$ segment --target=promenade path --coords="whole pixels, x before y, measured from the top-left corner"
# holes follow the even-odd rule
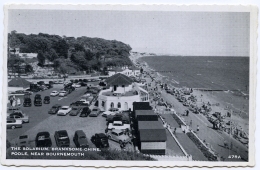
[[[195,114],[190,112],[189,116],[185,116],[183,117],[186,123],[189,125],[189,124],[192,119],[192,127],[191,127],[195,132],[198,124],[200,129],[200,131],[196,134],[198,135],[200,139],[205,140],[209,145],[218,155],[224,159],[224,161],[244,161],[248,160],[248,148],[241,143],[230,136],[226,133],[221,131],[215,130],[212,128],[212,124],[202,115]],[[178,101],[175,97],[170,94],[166,93],[166,91],[165,90],[161,90],[159,86],[157,86],[158,90],[157,92],[161,93],[161,97],[167,102],[173,104],[175,109],[177,113],[184,113],[188,108],[182,105],[182,103]],[[151,87],[156,87],[154,80],[153,82],[152,82],[149,76],[146,76],[147,83],[151,83]],[[225,148],[224,145],[224,141],[227,141],[230,145],[232,141],[232,149]],[[231,158],[231,159],[228,157],[233,155],[235,155],[241,157],[241,159]],[[183,146],[186,143],[182,143]],[[168,122],[167,119],[166,122]]]

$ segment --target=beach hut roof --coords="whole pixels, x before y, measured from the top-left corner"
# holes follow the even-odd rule
[[[12,80],[8,82],[8,86],[11,87],[21,87],[25,88],[30,86],[30,82],[23,78],[19,77],[16,77],[12,79]]]
[[[156,129],[152,130],[148,129],[141,129],[140,131],[139,129],[140,141],[143,142],[165,142],[167,140],[166,131],[165,129]]]
[[[127,76],[123,74],[119,73],[117,74],[116,74],[106,79],[107,85],[129,85],[133,83],[133,80]]]
[[[144,129],[151,129],[149,130],[156,129],[165,129],[163,126],[162,122],[158,121],[138,121],[138,128],[139,130]]]

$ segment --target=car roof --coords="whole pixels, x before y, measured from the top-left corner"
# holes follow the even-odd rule
[[[86,134],[82,131],[84,130],[76,130],[78,131],[74,131],[80,136],[86,136]]]
[[[108,137],[103,133],[97,133],[96,135],[100,137]]]
[[[7,121],[10,120],[8,121],[12,120],[12,121],[16,119],[7,117]]]
[[[58,130],[60,131],[55,131],[60,134],[67,135],[68,134],[66,130]]]
[[[46,131],[42,132],[38,132],[37,135],[38,136],[42,136],[43,135],[47,137],[51,136],[50,135],[50,133]]]
[[[69,106],[62,106],[62,108],[69,108]]]

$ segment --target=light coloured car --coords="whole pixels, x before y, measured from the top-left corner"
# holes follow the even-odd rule
[[[24,123],[29,123],[29,116],[24,113],[20,110],[16,110],[18,111],[14,111],[13,113],[7,113],[7,117],[10,118],[18,120],[21,120],[23,124]]]
[[[109,139],[120,143],[120,144],[124,143],[128,143],[131,142],[131,138],[127,135],[125,135],[123,131],[118,129],[113,129],[112,131],[107,134],[107,135]]]
[[[106,117],[110,115],[114,116],[116,113],[117,112],[106,111],[101,114],[103,115],[101,116]]]
[[[81,84],[77,83],[75,83],[71,86],[77,88],[81,87]]]
[[[108,130],[116,129],[121,130],[126,130],[126,129],[130,130],[130,124],[125,124],[121,121],[114,121],[113,123],[109,123],[108,126]]]
[[[60,91],[59,93],[59,97],[63,97],[68,95],[68,92],[66,91]]]
[[[15,129],[16,128],[22,127],[22,120],[18,120],[11,118],[7,118],[6,122],[7,120],[6,126],[7,124],[7,128]]]
[[[31,146],[30,143],[28,135],[21,135],[23,136],[19,136],[15,144],[17,147],[30,147]]]
[[[57,114],[58,115],[65,116],[71,111],[71,107],[67,106],[62,106],[59,110]]]
[[[50,96],[54,96],[52,97],[59,95],[59,92],[57,91],[52,91],[50,94]]]

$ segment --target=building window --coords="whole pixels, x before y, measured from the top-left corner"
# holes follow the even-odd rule
[[[120,108],[121,108],[121,104],[122,103],[118,102],[117,107]]]
[[[112,107],[110,108],[114,108],[114,103],[112,101],[110,106]]]
[[[102,101],[102,107],[106,106],[105,105],[105,101]]]

